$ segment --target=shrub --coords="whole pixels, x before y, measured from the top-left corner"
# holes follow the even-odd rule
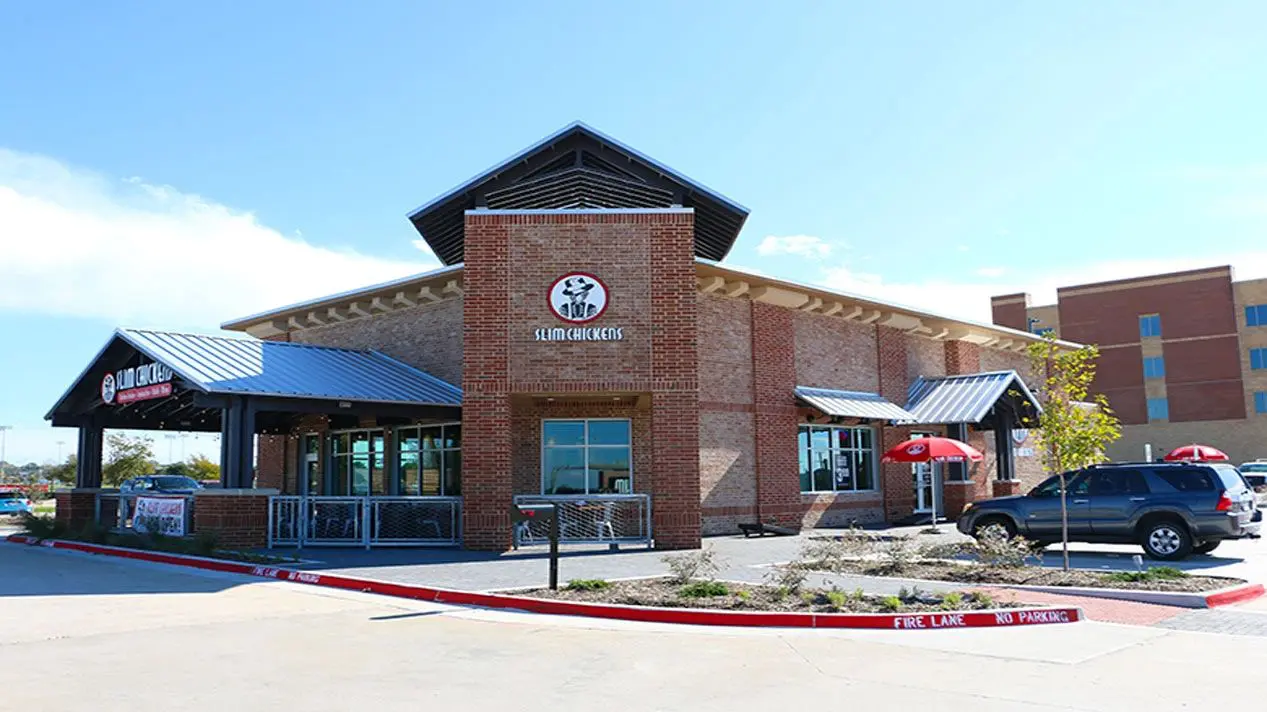
[[[1041,551],[1035,551],[1033,544],[1022,537],[1009,537],[1006,530],[1001,525],[992,525],[980,531],[974,543],[970,544],[970,551],[979,563],[990,568],[1018,568],[1023,566],[1031,556],[1041,563]]]
[[[1152,567],[1144,571],[1137,572],[1123,571],[1108,573],[1105,577],[1108,581],[1123,582],[1145,582],[1165,580],[1175,580],[1189,577],[1188,573],[1173,567],[1165,566],[1163,567]]]
[[[961,608],[963,603],[963,595],[956,592],[951,592],[943,596],[941,604],[941,608],[948,610],[957,610]]]
[[[824,594],[828,604],[833,611],[839,611],[845,608],[848,602],[848,598],[845,593],[837,590],[831,590]]]
[[[882,611],[893,613],[900,610],[902,606],[902,601],[896,596],[890,595],[879,599],[878,604]]]
[[[901,572],[908,569],[923,556],[921,549],[910,537],[894,537],[887,545],[879,547],[880,570],[891,573]]]
[[[798,592],[804,584],[808,574],[802,567],[794,563],[772,567],[764,577],[765,584],[775,588],[782,588],[792,593]]]
[[[751,600],[752,595],[750,591],[746,589],[741,589],[736,592],[736,596],[743,602],[747,602]]]
[[[79,533],[75,538],[81,541],[98,544],[108,544],[111,539],[111,533],[109,528],[92,521],[88,521],[83,527]]]
[[[982,608],[991,608],[995,606],[995,602],[992,596],[985,592],[978,591],[968,594],[977,605]]]
[[[193,535],[192,539],[190,540],[191,552],[203,556],[213,556],[216,552],[218,548],[218,537],[215,531],[200,531]]]
[[[697,551],[687,552],[663,556],[661,560],[667,565],[676,583],[685,584],[697,578],[712,581],[720,571],[723,563],[718,557],[714,549],[709,545]]]
[[[688,598],[705,598],[728,595],[729,591],[728,587],[721,582],[709,580],[691,582],[679,589],[678,594],[683,597]]]
[[[602,579],[575,579],[569,581],[565,587],[566,590],[575,591],[598,591],[607,589],[611,586],[610,582]]]
[[[22,528],[25,533],[32,537],[39,539],[54,539],[64,537],[67,533],[67,528],[65,524],[50,516],[25,514],[22,519]]]

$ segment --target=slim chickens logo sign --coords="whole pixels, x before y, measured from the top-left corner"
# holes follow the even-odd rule
[[[581,326],[598,319],[606,312],[609,302],[609,293],[605,284],[594,275],[583,272],[570,272],[556,279],[547,293],[547,302],[550,312],[558,319],[572,326],[568,327],[539,328],[534,331],[534,338],[538,341],[623,341],[623,327],[603,327]]]
[[[133,402],[168,397],[174,392],[172,386],[173,370],[161,364],[151,362],[126,368],[104,375],[99,392],[103,403],[107,405],[123,405]]]

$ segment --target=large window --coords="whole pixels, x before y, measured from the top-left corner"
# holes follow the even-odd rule
[[[1267,369],[1267,348],[1253,348],[1249,350],[1250,360],[1250,367],[1252,370]]]
[[[1159,337],[1162,335],[1160,315],[1156,314],[1144,315],[1139,316],[1140,334],[1141,338]]]
[[[446,425],[403,427],[396,431],[397,454],[397,487],[400,495],[419,496],[461,496],[461,426],[457,424]]]
[[[1258,327],[1267,326],[1267,304],[1262,304],[1258,305],[1250,305],[1245,307],[1246,321],[1248,327]]]
[[[872,429],[867,427],[805,425],[799,427],[798,444],[801,488],[802,492],[866,491],[875,489],[875,459],[873,447],[874,437]]]
[[[1165,377],[1164,357],[1158,356],[1152,357],[1144,357],[1143,362],[1144,379],[1160,379]]]
[[[1255,412],[1258,414],[1267,414],[1267,391],[1259,391],[1254,393]]]
[[[542,424],[542,494],[560,494],[632,493],[631,423],[626,419],[577,419],[573,420],[544,420]]]
[[[384,436],[382,430],[361,430],[331,433],[332,440],[330,494],[359,496],[387,494],[384,454]]]
[[[1168,403],[1168,398],[1151,398],[1147,399],[1147,416],[1150,421],[1157,420],[1169,420]]]

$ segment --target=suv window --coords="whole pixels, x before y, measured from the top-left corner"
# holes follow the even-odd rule
[[[1224,489],[1233,492],[1237,492],[1247,488],[1247,482],[1236,468],[1230,465],[1222,464],[1210,465],[1222,482]]]
[[[1060,475],[1050,477],[1032,490],[1029,496],[1040,497],[1060,497]],[[1066,484],[1069,489],[1069,494],[1075,494],[1079,488],[1085,494],[1087,478],[1077,471],[1072,471],[1065,473]]]
[[[1149,490],[1141,472],[1133,469],[1115,469],[1096,471],[1089,478],[1090,482],[1089,491],[1090,495],[1109,496],[1148,494]]]
[[[1155,474],[1175,489],[1181,492],[1192,492],[1211,491],[1215,489],[1213,480],[1206,470],[1188,467],[1179,468],[1158,468],[1154,470]]]

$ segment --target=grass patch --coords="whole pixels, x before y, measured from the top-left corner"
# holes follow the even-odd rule
[[[687,584],[681,587],[678,592],[679,596],[687,598],[708,598],[728,595],[730,592],[726,585],[717,581],[696,581]]]
[[[606,589],[610,587],[610,582],[602,579],[575,579],[569,581],[566,585],[566,589],[572,591],[598,591]]]
[[[1105,578],[1111,581],[1133,583],[1160,581],[1173,581],[1188,578],[1189,574],[1175,567],[1161,566],[1159,567],[1151,567],[1144,571],[1132,572],[1127,571],[1113,572],[1105,575]]]

